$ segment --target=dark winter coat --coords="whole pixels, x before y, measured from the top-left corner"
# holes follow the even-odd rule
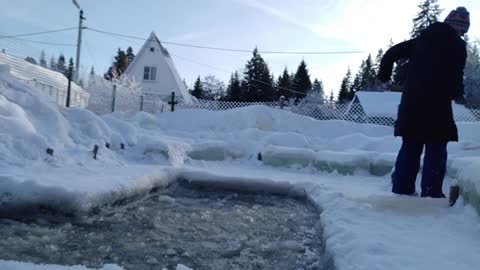
[[[425,143],[444,141],[458,141],[458,134],[452,111],[452,100],[463,96],[463,74],[466,58],[466,43],[453,28],[444,23],[434,23],[425,30],[419,37],[396,45],[387,51],[382,59],[378,77],[379,81],[386,82],[390,80],[394,62],[401,59],[408,59],[407,76],[395,126],[395,135]]]

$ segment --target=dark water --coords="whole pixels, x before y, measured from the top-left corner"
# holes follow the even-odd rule
[[[333,269],[332,260],[324,254],[324,246],[318,210],[307,202],[285,196],[205,190],[199,191],[183,185],[175,185],[163,190],[153,192],[135,201],[112,207],[106,207],[94,214],[74,220],[53,221],[49,219],[37,219],[33,222],[20,222],[4,219],[0,221],[0,259],[47,264],[74,265],[80,264],[94,268],[110,263],[118,264],[126,269],[174,269],[179,263],[194,269]]]

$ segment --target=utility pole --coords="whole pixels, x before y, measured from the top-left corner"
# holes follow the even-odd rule
[[[75,72],[74,81],[77,82],[79,81],[79,75],[80,61],[81,47],[82,35],[83,25],[83,21],[87,18],[83,17],[83,11],[84,10],[80,9],[79,16],[79,24],[77,42],[76,60],[75,65]]]

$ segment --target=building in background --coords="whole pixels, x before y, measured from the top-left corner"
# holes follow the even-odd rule
[[[402,93],[398,92],[379,92],[359,91],[355,93],[354,99],[349,104],[343,119],[363,123],[369,123],[393,126],[395,121],[397,118],[397,111],[401,101]],[[452,102],[452,106],[455,122],[472,121],[476,121],[476,116],[468,109],[465,106],[456,104]]]
[[[62,73],[45,68],[39,65],[36,65],[18,57],[2,52],[0,52],[0,64],[5,64],[9,66],[11,74],[18,79],[32,86],[47,95],[59,105],[65,107],[67,96],[68,80]],[[70,106],[75,107],[84,108],[87,106],[89,99],[89,95],[86,91],[72,81],[71,88],[71,95]]]
[[[144,97],[148,98],[149,96],[162,98],[160,99],[165,100],[170,98],[173,91],[175,95],[186,103],[192,103],[194,99],[189,93],[188,90],[177,71],[169,53],[161,44],[161,43],[153,31],[149,37],[128,67],[124,74],[129,78],[141,84]]]

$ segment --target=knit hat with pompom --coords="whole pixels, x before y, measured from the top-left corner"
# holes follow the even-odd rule
[[[444,22],[448,24],[463,36],[465,34],[468,32],[470,25],[469,13],[468,10],[464,7],[459,7],[455,10],[452,10],[446,18]]]

